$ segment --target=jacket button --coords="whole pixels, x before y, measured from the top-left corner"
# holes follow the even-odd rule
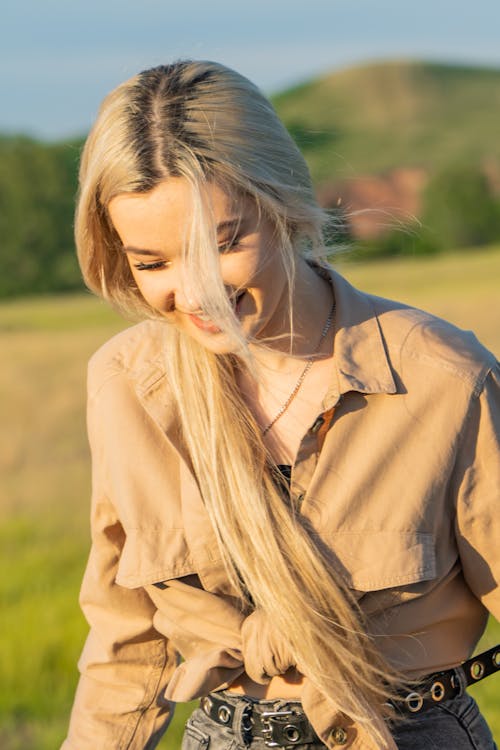
[[[324,423],[325,422],[325,418],[321,415],[317,417],[317,418],[313,424],[310,429],[310,433],[312,434],[316,434],[320,429]]]
[[[333,744],[341,746],[347,744],[347,732],[341,727],[336,727],[330,732],[330,737],[333,743]]]

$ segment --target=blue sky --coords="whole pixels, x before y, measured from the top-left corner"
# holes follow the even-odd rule
[[[133,3],[126,0],[7,0],[0,18],[0,132],[20,131],[52,140],[83,133],[90,127],[101,98],[116,84],[144,68],[181,57],[214,59],[235,68],[256,82],[268,94],[320,73],[373,59],[418,58],[500,66],[500,0],[476,0],[471,4],[460,0],[398,0],[250,0],[137,0]]]

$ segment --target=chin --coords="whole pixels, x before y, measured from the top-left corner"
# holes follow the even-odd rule
[[[183,331],[207,350],[215,354],[225,354],[236,353],[238,349],[238,343],[233,340],[230,336],[222,332],[218,333],[202,334],[201,335],[185,330]]]
[[[238,346],[226,340],[226,341],[215,344],[215,343],[206,344],[203,342],[201,342],[205,349],[217,355],[237,354],[238,350]]]

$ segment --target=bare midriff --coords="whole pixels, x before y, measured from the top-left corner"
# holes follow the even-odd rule
[[[268,683],[264,684],[256,683],[245,673],[239,676],[227,689],[230,691],[240,695],[247,695],[260,700],[289,699],[300,700],[303,686],[304,676],[294,668],[290,668],[285,674],[272,677]]]

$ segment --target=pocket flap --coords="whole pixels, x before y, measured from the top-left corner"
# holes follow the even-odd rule
[[[433,533],[419,532],[377,531],[366,530],[361,532],[337,532],[328,536],[327,543],[349,585],[354,589],[361,591],[373,591],[411,584],[416,582],[430,580],[436,577],[436,563],[434,537]]]
[[[126,539],[119,562],[116,580],[118,584],[127,588],[135,588],[165,580],[191,574],[196,572],[186,541],[183,529],[156,529],[149,526],[143,529],[139,528],[128,529],[126,533]]]

